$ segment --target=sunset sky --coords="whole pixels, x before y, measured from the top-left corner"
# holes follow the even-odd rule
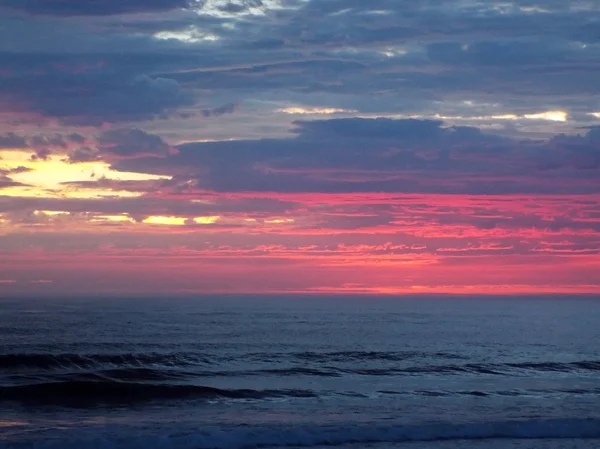
[[[25,294],[314,293],[600,293],[600,1],[520,0],[510,1],[424,0],[3,0],[0,5],[0,294]]]

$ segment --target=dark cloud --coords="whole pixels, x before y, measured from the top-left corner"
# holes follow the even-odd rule
[[[502,67],[539,65],[546,64],[555,65],[566,61],[569,56],[573,54],[573,50],[569,48],[563,48],[563,43],[538,42],[511,40],[509,41],[485,41],[468,44],[457,42],[447,42],[430,44],[427,49],[428,55],[431,60],[449,65],[494,66]]]
[[[32,169],[24,166],[17,166],[19,167],[8,169],[0,169],[0,176],[3,175],[7,175],[24,173],[32,171]]]
[[[192,105],[194,100],[191,95],[185,92],[177,82],[169,79],[161,78],[153,78],[143,75],[133,79],[127,83],[118,82],[110,86],[101,86],[99,91],[90,91],[79,97],[69,97],[60,99],[43,99],[37,111],[49,116],[55,116],[61,118],[66,124],[82,125],[99,124],[106,122],[133,121],[153,118],[184,105]],[[93,83],[90,88],[94,88]]]
[[[37,14],[55,16],[102,16],[119,14],[146,12],[159,12],[179,8],[184,8],[194,2],[190,0],[4,0],[0,8],[8,8],[23,11],[32,14]]]
[[[34,17],[36,33],[29,33],[14,20],[6,19],[8,25],[0,30],[0,42],[19,42],[17,52],[11,47],[0,58],[0,65],[13,74],[0,83],[0,94],[9,98],[11,107],[58,119],[67,124],[95,125],[171,117],[189,117],[190,111],[173,111],[194,105],[198,94],[218,94],[221,102],[234,104],[273,95],[293,94],[327,103],[343,103],[362,112],[370,110],[417,113],[434,108],[451,108],[453,101],[466,99],[498,104],[502,112],[558,107],[582,113],[594,111],[600,56],[597,27],[600,11],[584,2],[569,2],[569,8],[554,1],[464,4],[460,1],[401,2],[389,0],[359,1],[285,0],[283,9],[270,9],[269,1],[208,1],[195,4],[199,13],[174,11],[142,16],[63,19],[65,26],[56,26],[54,18]],[[64,2],[64,8],[55,7],[58,16],[69,11],[137,10],[144,7],[151,11],[183,6],[183,1],[128,1],[122,2]],[[49,7],[44,1],[14,2],[17,8],[39,11]]]
[[[68,162],[73,163],[79,163],[95,161],[100,159],[100,151],[96,149],[87,147],[79,147],[74,150],[69,154],[68,158]]]
[[[123,213],[142,218],[153,215],[196,216],[226,214],[232,213],[237,214],[251,213],[255,217],[286,214],[298,207],[298,203],[291,201],[282,201],[275,198],[260,198],[234,199],[220,198],[196,193],[195,198],[200,201],[190,202],[185,196],[179,200],[175,198],[143,197],[133,198],[106,198],[101,201],[94,199],[40,198],[17,198],[0,196],[0,213],[36,210],[55,210],[76,213],[91,213],[111,215],[118,215]],[[92,181],[82,185],[93,189]],[[114,181],[111,186],[118,185],[119,181]],[[112,181],[100,181],[107,183]]]
[[[13,180],[8,176],[3,175],[0,171],[0,189],[17,186],[23,186],[26,185]]]
[[[549,169],[558,169],[571,166],[571,167],[582,170],[596,170],[600,169],[600,127],[594,127],[583,135],[561,135],[553,137],[549,143],[553,151],[548,156],[543,163],[542,167]]]
[[[484,133],[477,128],[444,126],[442,122],[433,120],[353,119],[296,121],[295,138],[190,143],[178,146],[179,154],[154,162],[146,158],[118,161],[113,166],[122,170],[194,177],[201,188],[222,191],[297,192],[365,192],[501,194],[506,193],[581,193],[598,191],[598,167],[576,163],[573,153],[557,146],[560,137],[548,141],[520,140]],[[596,130],[582,136],[568,138],[574,142],[586,142],[586,151],[594,154],[590,142],[594,145]],[[553,170],[543,170],[543,164],[555,157],[564,163]]]
[[[263,6],[263,0],[243,0],[235,3],[233,2],[228,2],[224,4],[217,6],[219,10],[225,12],[234,14],[242,12],[247,10],[250,8],[259,8]]]
[[[162,181],[153,180],[147,181],[125,180],[127,181],[111,179],[104,177],[99,177],[101,178],[85,181],[73,181],[60,183],[63,185],[76,187],[79,189],[109,189],[119,191],[141,192],[147,194],[151,194],[161,187]]]
[[[278,98],[310,99],[361,110],[414,113],[437,112],[463,116],[575,109],[579,118],[594,110],[600,55],[597,46],[584,44],[595,39],[590,27],[600,16],[598,8],[568,7],[556,1],[493,3],[466,6],[460,1],[399,2],[390,0],[299,1],[288,0],[282,10],[269,10],[268,3],[259,1],[205,2],[200,12],[124,18],[83,18],[78,22],[63,19],[73,25],[79,39],[68,39],[46,18],[35,18],[45,39],[34,44],[38,52],[25,51],[0,53],[9,74],[0,85],[0,94],[11,100],[7,104],[38,115],[57,118],[64,124],[98,126],[102,124],[173,118],[210,117],[235,112],[237,102]],[[394,170],[444,172],[457,172],[464,167],[482,174],[512,157],[549,177],[551,171],[595,167],[593,150],[582,150],[583,143],[551,143],[555,153],[541,158],[531,142],[521,143],[485,134],[473,127],[445,127],[434,121],[370,121],[357,120],[296,122],[296,139],[264,139],[259,142],[197,144],[198,154],[178,157],[191,163],[175,166],[176,156],[162,166],[160,161],[144,162],[151,171],[193,171],[194,159],[206,163],[207,182],[228,184],[228,178],[248,174],[254,188],[277,187],[280,178],[301,176],[283,174],[284,170],[318,168],[353,170],[389,168]],[[72,162],[94,159],[99,156],[88,141],[64,139],[69,142]],[[310,174],[313,189],[339,184],[340,174]],[[194,109],[198,95],[214,95],[223,106],[212,109]],[[398,188],[414,179],[378,180],[383,189]],[[89,2],[67,2],[64,11],[91,8]],[[183,40],[155,38],[158,32],[183,33]],[[258,8],[267,15],[244,15],[244,21],[229,17]],[[146,2],[147,9],[167,8],[167,2]],[[41,2],[24,1],[20,8],[40,9]],[[140,2],[125,2],[114,9],[136,9]],[[268,136],[268,119],[254,133]],[[354,185],[377,187],[374,181],[359,182],[355,175]],[[366,150],[369,138],[377,141],[377,149]],[[108,10],[108,2],[97,2],[93,8]],[[19,45],[29,45],[31,36],[23,36]],[[164,155],[163,149],[150,149],[148,154]],[[527,150],[522,156],[514,149],[521,144]],[[466,106],[466,100],[483,106]],[[122,157],[132,150],[119,149]],[[576,145],[577,151],[565,148]]]
[[[372,119],[351,118],[347,119],[298,121],[293,123],[298,126],[294,131],[303,138],[327,138],[352,139],[356,138],[367,139],[399,139],[403,140],[435,139],[448,133],[442,126],[443,122],[438,120],[420,120],[416,119],[398,120],[384,118]],[[480,134],[479,130],[472,129],[473,134]]]
[[[7,133],[9,134],[0,137],[0,149],[21,149],[27,147],[26,139],[13,133]]]
[[[49,147],[58,148],[67,148],[68,146],[67,142],[63,135],[55,134],[57,135],[45,136],[35,136],[31,137],[28,141],[30,146],[37,148],[45,148]]]
[[[31,156],[31,160],[47,160],[53,152],[48,148],[40,148],[35,150],[35,153]]]
[[[28,147],[33,149],[34,153],[32,156],[33,161],[39,159],[44,160],[48,159],[51,154],[57,151],[59,152],[63,152],[68,149],[70,141],[68,137],[60,134],[56,134],[52,135],[43,135],[33,136],[27,139]]]
[[[97,56],[96,60],[108,59],[110,65],[101,65],[88,70],[77,70],[76,67],[86,66],[88,57],[80,57],[74,56],[63,58],[64,62],[59,65],[61,57],[53,58],[46,56],[21,55],[17,57],[4,53],[0,53],[0,61],[6,61],[7,68],[12,66],[10,75],[5,77],[0,84],[0,95],[5,98],[5,102],[0,103],[0,111],[26,113],[39,117],[57,118],[65,125],[90,126],[98,126],[104,123],[126,122],[168,117],[174,111],[180,107],[194,105],[196,98],[195,93],[182,87],[177,81],[163,77],[144,74],[145,64],[161,64],[160,57],[153,62],[151,57],[141,58],[133,56],[131,60],[120,58]],[[60,69],[68,64],[73,69],[67,71]]]
[[[81,135],[76,133],[73,133],[68,136],[67,137],[69,141],[77,144],[81,144],[85,142],[85,137]]]
[[[233,103],[229,103],[213,109],[206,109],[202,111],[202,115],[205,117],[221,116],[226,114],[230,114],[235,112],[237,106]]]
[[[121,158],[160,157],[165,157],[176,152],[174,148],[168,144],[159,136],[148,133],[139,129],[117,129],[104,132],[97,138],[99,153],[103,156],[110,158],[112,157]],[[82,154],[80,151],[80,158]]]

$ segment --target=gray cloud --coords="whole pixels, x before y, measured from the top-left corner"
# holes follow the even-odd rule
[[[554,109],[568,110],[579,121],[591,120],[586,114],[596,110],[597,79],[600,75],[600,50],[596,23],[600,18],[600,10],[584,2],[528,1],[468,3],[458,1],[399,2],[390,0],[359,1],[286,0],[278,11],[259,1],[205,2],[199,13],[173,10],[152,16],[61,18],[33,17],[37,34],[28,33],[10,16],[4,31],[0,30],[0,42],[19,42],[19,50],[0,54],[0,62],[11,74],[0,85],[0,93],[11,100],[9,104],[49,117],[58,117],[63,123],[82,125],[150,120],[157,118],[190,118],[190,109],[202,95],[217,96],[223,104],[249,103],[270,96],[288,96],[366,112],[377,111],[417,113],[452,110],[468,114],[471,108],[456,105],[465,100],[496,105],[493,113],[532,112]],[[90,8],[86,3],[67,2],[66,10]],[[238,114],[231,120],[248,121],[252,112]],[[117,8],[137,8],[141,2],[126,2]],[[204,107],[198,117],[220,111]],[[161,8],[158,2],[148,2],[148,9]],[[257,9],[264,14],[248,14]],[[96,7],[106,9],[105,1]]]
[[[85,78],[64,78],[55,85],[44,85],[39,89],[31,89],[29,93],[22,92],[31,105],[31,110],[44,116],[57,117],[66,125],[100,125],[104,122],[124,122],[155,118],[181,106],[194,104],[193,95],[184,91],[176,81],[163,78],[152,78],[144,74],[129,80],[123,80],[116,78],[108,78],[104,80],[92,81]]]
[[[85,137],[81,135],[76,133],[73,133],[69,135],[68,134],[67,138],[69,141],[77,144],[83,144],[85,141]]]
[[[184,8],[190,5],[191,0],[120,0],[116,1],[112,0],[4,0],[1,7],[24,11],[28,13],[55,16],[101,16],[119,14],[146,12],[159,12],[179,8]]]
[[[593,127],[585,135],[560,135],[552,138],[549,144],[554,151],[545,159],[543,167],[549,169],[558,169],[570,166],[577,169],[588,170],[596,170],[600,169],[600,127]]]
[[[204,117],[209,117],[220,116],[233,113],[236,109],[236,105],[233,103],[229,103],[219,107],[211,109],[206,109],[201,112]]]
[[[117,129],[104,132],[97,138],[99,152],[102,156],[122,158],[151,157],[166,157],[176,151],[173,147],[168,144],[159,136],[148,133],[138,129]]]
[[[82,48],[64,52],[55,50],[30,52],[0,52],[0,66],[4,67],[0,74],[0,98],[5,99],[0,104],[0,111],[34,114],[32,121],[38,117],[57,118],[65,125],[100,125],[106,122],[112,123],[164,118],[180,107],[193,105],[196,100],[196,94],[182,86],[176,81],[167,77],[147,73],[159,71],[165,67],[175,68],[184,55],[170,55],[167,51],[169,47],[158,44],[154,50],[160,52],[165,49],[164,55],[152,54],[151,38],[128,39],[127,35],[117,34],[112,41],[110,33],[96,36],[81,30],[83,34],[81,41],[100,42],[95,49]],[[112,53],[105,48],[122,48],[122,53]]]
[[[180,253],[180,248],[199,249],[194,265],[228,264],[201,287],[231,288],[231,277],[224,276],[240,256],[244,275],[250,265],[270,264],[264,274],[250,282],[290,287],[288,275],[273,276],[273,269],[312,258],[350,254],[362,264],[366,255],[429,254],[456,265],[460,255],[528,255],[527,265],[551,260],[542,254],[597,254],[600,184],[600,102],[600,4],[587,0],[426,0],[410,1],[388,0],[0,0],[0,130],[0,148],[27,148],[36,159],[60,155],[68,163],[102,161],[117,170],[170,176],[159,181],[122,181],[87,173],[85,181],[65,182],[45,198],[0,196],[0,213],[6,232],[0,239],[8,279],[24,280],[44,268],[39,279],[72,280],[59,261],[66,251],[89,262],[87,249],[113,267],[114,256]],[[16,186],[27,168],[7,159],[0,161],[0,190]],[[186,221],[178,230],[103,217],[124,214],[138,223],[151,216],[177,216]],[[113,273],[78,276],[79,285],[125,286]],[[592,272],[561,257],[551,263],[565,263],[570,281],[588,283]],[[148,273],[129,264],[128,285],[147,285]],[[330,285],[339,267],[318,268],[316,285]],[[564,110],[568,119],[556,121],[522,115]],[[30,257],[23,249],[48,248],[48,258]],[[84,198],[99,188],[116,196]],[[88,170],[71,166],[63,181]],[[361,270],[345,266],[344,282]],[[123,188],[139,197],[116,197]],[[200,216],[220,216],[218,220],[196,220]],[[229,255],[211,260],[210,252]],[[284,255],[300,251],[305,259]],[[178,279],[172,288],[187,288]],[[406,282],[424,286],[418,278]]]
[[[69,155],[67,160],[71,163],[79,163],[95,161],[100,159],[100,151],[96,149],[87,147],[80,147],[73,150]]]
[[[45,148],[49,147],[58,148],[67,148],[68,145],[67,142],[63,136],[58,134],[51,135],[35,136],[31,137],[28,141],[30,146],[37,148]]]
[[[114,164],[117,169],[181,176],[196,177],[199,187],[219,191],[295,192],[367,192],[380,191],[406,193],[463,193],[486,194],[521,193],[575,193],[598,192],[597,140],[595,128],[581,136],[556,137],[550,141],[518,140],[487,133],[473,127],[445,127],[442,122],[429,120],[355,119],[296,121],[295,138],[190,143],[178,146],[179,153],[163,160],[152,161],[147,158],[119,161]],[[549,168],[544,165],[555,159],[560,163]]]
[[[233,2],[229,2],[222,5],[218,5],[218,9],[221,11],[234,14],[242,12],[247,10],[250,8],[259,8],[264,6],[263,1],[261,0],[243,0],[240,2],[235,3]]]
[[[18,167],[10,169],[0,169],[0,176],[5,176],[13,174],[18,174],[27,172],[32,171],[32,169],[24,166],[18,166]]]
[[[26,139],[13,133],[7,133],[9,134],[0,137],[0,149],[11,149],[15,148],[16,149],[23,148],[27,146]]]
[[[4,188],[18,186],[23,186],[24,184],[17,182],[13,180],[8,176],[6,176],[1,173],[0,174],[0,190]]]
[[[282,201],[270,198],[250,198],[243,200],[229,200],[225,198],[214,198],[207,196],[196,195],[198,199],[212,200],[206,201],[191,202],[183,198],[179,200],[172,198],[152,198],[148,197],[130,198],[107,198],[102,200],[43,198],[16,198],[0,196],[0,213],[23,212],[38,210],[56,210],[74,213],[91,213],[111,215],[126,213],[140,220],[148,216],[160,214],[169,215],[190,216],[214,215],[231,213],[238,214],[250,213],[255,217],[285,214],[297,208],[298,204],[291,201]],[[109,181],[101,180],[97,185],[105,185]],[[87,187],[95,187],[90,184],[83,184]]]

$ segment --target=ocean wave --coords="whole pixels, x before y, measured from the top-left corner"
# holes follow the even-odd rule
[[[588,395],[600,395],[600,388],[592,388],[588,389],[578,388],[559,388],[557,389],[542,389],[500,390],[481,391],[479,390],[460,390],[456,391],[442,390],[407,390],[403,391],[387,390],[379,390],[377,393],[381,395],[404,396],[446,397],[459,396],[471,396],[482,397],[505,396],[511,397],[524,396],[540,396]]]
[[[119,370],[111,372],[91,373],[79,373],[63,375],[49,376],[44,379],[24,377],[15,379],[21,382],[6,386],[0,386],[0,402],[9,401],[29,404],[60,405],[79,407],[90,407],[114,404],[129,405],[153,401],[186,400],[267,400],[277,398],[323,398],[339,396],[355,397],[390,396],[451,397],[469,396],[473,397],[532,396],[600,395],[600,388],[517,389],[509,390],[422,390],[418,389],[394,390],[381,390],[370,394],[348,391],[292,389],[267,389],[263,390],[243,389],[225,389],[193,384],[189,380],[159,372],[141,370]]]
[[[285,360],[294,361],[320,363],[352,362],[363,361],[384,361],[399,362],[417,358],[462,359],[457,355],[439,352],[427,353],[410,351],[394,352],[368,351],[347,351],[343,352],[309,352],[253,353],[221,355],[211,354],[204,352],[187,352],[165,353],[157,352],[135,353],[101,353],[93,354],[71,353],[20,353],[0,354],[0,369],[56,369],[74,367],[85,368],[106,365],[138,366],[149,365],[184,366],[191,365],[205,365],[236,360],[244,360],[256,362],[269,362]]]
[[[417,357],[416,353],[358,352],[310,353],[253,353],[230,355],[226,357],[195,352],[110,354],[81,354],[71,353],[53,354],[32,353],[0,354],[0,372],[5,374],[26,373],[42,374],[46,372],[96,372],[114,370],[135,375],[146,369],[149,376],[173,376],[191,373],[198,377],[299,376],[337,377],[349,374],[367,376],[456,375],[514,375],[555,372],[566,373],[600,372],[600,360],[583,360],[568,362],[472,363],[432,364],[406,364],[410,357]],[[249,369],[226,369],[228,362],[237,364],[248,362]],[[270,368],[250,367],[256,362],[260,364],[271,364]],[[443,357],[452,358],[450,354],[435,353],[432,357]],[[364,366],[362,362],[373,362],[374,366]]]
[[[0,355],[0,368],[4,370],[27,369],[53,369],[78,368],[82,369],[103,366],[145,366],[152,365],[175,366],[183,366],[196,365],[209,362],[205,355],[201,354],[181,353],[171,353],[167,354],[159,353],[113,354],[88,354],[66,353],[57,354],[41,353],[17,353]]]
[[[417,358],[461,359],[465,358],[457,354],[442,352],[434,352],[434,353],[415,351],[338,351],[334,352],[300,352],[289,354],[294,358],[316,362],[338,362],[361,361],[392,361],[396,362],[409,360]]]
[[[69,442],[62,439],[58,441],[47,440],[39,445],[47,449],[62,449],[92,447],[96,448],[129,449],[156,447],[167,449],[243,449],[277,447],[292,447],[337,446],[353,444],[393,443],[412,442],[432,442],[446,440],[536,439],[600,439],[600,419],[551,419],[549,420],[526,420],[485,422],[458,424],[452,423],[441,423],[417,425],[404,425],[352,424],[337,426],[275,427],[257,427],[253,426],[201,429],[194,433],[173,433],[161,435],[129,436],[115,436],[114,439],[105,435],[94,437],[90,435],[73,436]],[[29,447],[36,448],[34,443]]]
[[[11,401],[24,403],[62,405],[87,406],[93,404],[126,404],[156,400],[175,399],[261,399],[289,397],[315,397],[314,392],[307,390],[263,390],[241,389],[221,389],[207,386],[129,382],[116,381],[108,380],[72,380],[0,387],[0,401]]]

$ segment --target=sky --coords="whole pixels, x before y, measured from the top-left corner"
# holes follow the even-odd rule
[[[71,294],[354,293],[385,294],[424,293],[493,294],[600,293],[600,2],[593,0],[230,0],[3,0],[0,4],[0,294]]]

